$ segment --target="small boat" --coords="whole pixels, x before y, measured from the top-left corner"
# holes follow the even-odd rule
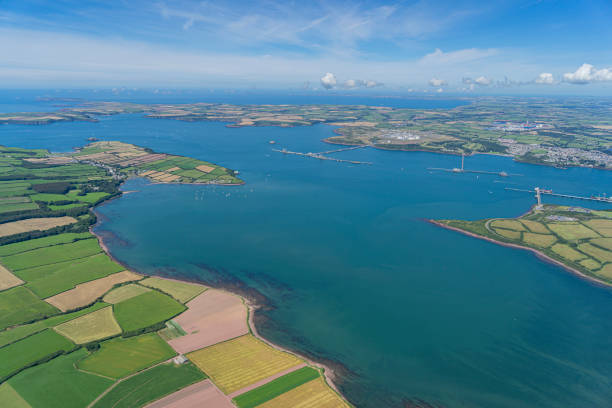
[[[275,144],[277,143],[273,140],[271,140],[270,139],[269,144]]]

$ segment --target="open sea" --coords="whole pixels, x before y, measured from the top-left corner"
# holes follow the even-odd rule
[[[509,158],[481,155],[466,158],[466,168],[522,174],[511,177],[433,172],[427,167],[458,167],[460,157],[420,152],[393,152],[368,148],[332,154],[338,158],[373,162],[371,166],[358,166],[274,153],[272,147],[313,153],[334,148],[320,140],[333,134],[331,126],[295,127],[226,128],[223,123],[187,122],[144,118],[139,115],[104,116],[99,123],[73,122],[42,126],[0,125],[0,144],[63,151],[85,144],[88,137],[134,143],[162,152],[192,156],[238,170],[245,186],[153,185],[141,179],[129,180],[122,189],[132,192],[97,208],[100,220],[97,228],[115,257],[137,271],[202,281],[236,289],[253,296],[264,306],[257,316],[258,331],[271,341],[334,366],[340,376],[337,383],[348,399],[359,407],[612,407],[612,290],[591,284],[525,251],[503,247],[434,226],[423,220],[429,218],[476,219],[490,217],[514,217],[526,212],[535,201],[531,194],[507,191],[505,187],[528,188],[539,187],[583,195],[612,193],[612,177],[610,172],[580,168],[561,169],[516,163]],[[354,103],[431,108],[450,108],[464,102],[448,100],[366,100]],[[14,112],[19,104],[32,110],[44,103],[31,98],[18,103],[4,95],[0,108]],[[285,98],[275,97],[259,103],[299,103],[300,97]],[[546,199],[548,203],[581,205],[585,202]],[[323,99],[304,103],[350,103]],[[247,97],[242,103],[257,103]]]

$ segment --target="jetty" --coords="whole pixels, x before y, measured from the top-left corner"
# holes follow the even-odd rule
[[[605,195],[597,196],[581,196],[573,194],[569,194],[555,193],[551,190],[543,189],[536,187],[532,190],[507,187],[504,189],[510,191],[515,191],[531,193],[535,193],[535,197],[539,205],[541,205],[541,196],[546,195],[565,198],[582,200],[602,202],[608,203],[612,203],[612,198]]]
[[[461,168],[451,168],[453,169],[445,168],[440,168],[430,167],[426,170],[435,171],[442,171],[456,173],[473,173],[480,174],[497,175],[502,177],[515,176],[522,176],[522,174],[514,174],[508,173],[504,171],[494,171],[478,170],[464,169],[464,154],[462,154],[461,161]]]
[[[272,149],[273,151],[285,154],[287,154],[308,157],[317,159],[322,160],[326,160],[333,161],[341,163],[346,163],[364,165],[372,165],[372,163],[368,162],[352,160],[341,159],[325,156],[326,154],[343,151],[352,150],[368,147],[365,145],[363,146],[354,146],[316,153],[310,152],[305,153],[303,152],[297,152],[288,150],[284,148],[282,149]]]

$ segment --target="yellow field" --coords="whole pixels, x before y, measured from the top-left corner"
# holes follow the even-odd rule
[[[7,269],[4,266],[0,265],[0,290],[4,290],[12,287],[17,286],[23,283],[23,281],[14,275]]]
[[[142,276],[129,271],[122,271],[96,280],[77,285],[75,288],[61,293],[45,299],[45,301],[58,308],[63,311],[71,310],[88,305],[92,303],[107,292],[115,285],[126,282],[139,280]]]
[[[575,250],[569,246],[564,244],[556,244],[551,247],[552,251],[556,253],[562,257],[569,260],[574,261],[585,258],[587,256]]]
[[[63,217],[34,218],[0,224],[0,237],[13,235],[20,233],[38,230],[43,231],[59,226],[63,226],[77,222],[76,218],[64,216],[66,217]]]
[[[121,286],[112,290],[103,297],[103,301],[108,303],[115,304],[128,299],[134,297],[143,293],[152,290],[137,284],[129,284],[127,285]]]
[[[2,401],[2,408],[28,408],[32,407],[5,381],[4,383],[0,385],[0,401]]]
[[[551,233],[550,232],[546,227],[545,225],[541,223],[536,221],[528,220],[521,219],[521,222],[531,231],[535,233],[547,234]]]
[[[149,277],[140,282],[142,285],[158,289],[167,294],[168,294],[180,302],[184,304],[207,289],[205,286],[178,281],[156,277]]]
[[[596,238],[591,240],[590,239],[590,243],[598,246],[605,249],[612,251],[612,238]]]
[[[263,404],[258,406],[258,408],[283,408],[287,407],[298,408],[348,408],[349,406],[331,389],[327,385],[322,378],[318,378],[293,389]]]
[[[205,173],[209,173],[213,171],[216,168],[214,167],[213,167],[205,165],[200,165],[196,167],[196,169]]]
[[[243,336],[202,349],[188,354],[187,357],[208,375],[213,381],[224,393],[229,394],[280,372],[303,363],[300,359],[292,355],[273,348],[251,335],[247,334]]]
[[[112,307],[109,306],[61,324],[55,327],[56,331],[68,338],[77,344],[84,344],[93,341],[113,336],[121,333],[121,329],[114,317]]]
[[[521,232],[519,231],[510,230],[506,229],[496,228],[493,230],[498,234],[504,237],[511,239],[520,240],[521,238]]]
[[[182,170],[181,169],[180,167],[173,167],[171,168],[166,170],[166,172],[173,172],[178,170]]]
[[[593,229],[603,236],[606,237],[612,237],[612,219],[598,219],[594,220],[585,221],[584,224]]]
[[[612,263],[607,263],[609,264],[604,265],[601,270],[597,271],[596,274],[609,279],[612,279]]]
[[[580,264],[588,269],[593,270],[599,269],[601,265],[596,261],[592,259],[588,258],[581,261],[580,260]]]
[[[589,255],[599,261],[603,263],[608,262],[612,262],[612,252],[602,249],[587,243],[583,243],[578,245],[578,249],[583,252]]]
[[[529,244],[541,247],[548,247],[557,241],[557,239],[554,235],[550,234],[540,234],[527,232],[523,232],[523,241]]]
[[[579,223],[569,222],[563,223],[549,223],[548,226],[551,230],[561,237],[567,240],[574,240],[590,238],[596,238],[600,236],[592,230]]]
[[[503,219],[501,220],[495,220],[491,222],[491,226],[497,228],[503,228],[518,231],[525,231],[525,228],[522,223],[516,220]]]

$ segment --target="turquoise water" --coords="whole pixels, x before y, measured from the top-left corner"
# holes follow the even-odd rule
[[[373,166],[354,166],[272,153],[272,146],[301,151],[322,151],[331,148],[319,140],[331,134],[331,127],[231,129],[217,123],[186,123],[127,115],[102,119],[101,123],[71,123],[37,127],[0,126],[1,143],[65,150],[91,136],[135,143],[159,150],[209,160],[239,170],[247,185],[236,187],[152,185],[140,179],[125,183],[124,190],[137,191],[98,208],[102,222],[98,227],[116,258],[140,271],[196,279],[255,291],[265,297],[266,308],[257,322],[264,336],[283,345],[342,366],[340,388],[359,407],[441,406],[446,407],[596,407],[612,405],[612,292],[577,278],[527,252],[498,246],[424,223],[423,218],[476,218],[519,215],[529,209],[534,200],[529,194],[505,191],[503,187],[543,187],[588,195],[611,191],[610,173],[587,169],[559,169],[515,163],[506,158],[482,155],[466,158],[466,167],[524,174],[504,179],[493,176],[428,172],[427,167],[457,167],[458,157],[421,153],[404,153],[368,149],[339,153],[335,157],[374,162]]]

